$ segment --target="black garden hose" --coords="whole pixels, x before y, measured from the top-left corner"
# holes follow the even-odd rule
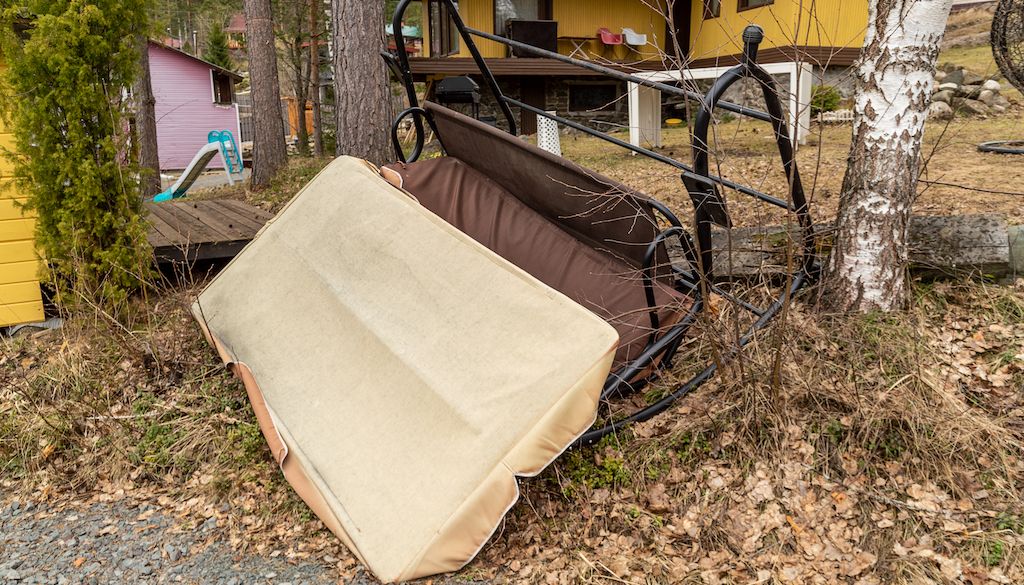
[[[1024,140],[1011,140],[1007,141],[991,141],[982,143],[978,147],[979,151],[992,153],[1024,155]]]

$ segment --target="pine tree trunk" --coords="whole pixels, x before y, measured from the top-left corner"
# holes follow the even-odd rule
[[[280,92],[273,20],[270,0],[245,0],[244,5],[247,24],[247,45],[248,49],[254,125],[253,168],[251,183],[255,189],[268,185],[274,176],[287,163],[287,152],[284,138],[285,132],[281,109]]]
[[[856,68],[856,88],[854,132],[840,203],[835,241],[823,287],[823,299],[830,308],[843,312],[892,311],[904,307],[908,299],[908,225],[918,181],[921,145],[931,99],[935,68],[952,0],[871,0],[864,50]]]
[[[136,131],[138,142],[139,163],[141,172],[140,183],[140,190],[143,197],[151,197],[160,193],[162,188],[155,106],[156,102],[152,87],[147,38],[143,35],[139,40],[139,71],[133,92],[136,109]]]
[[[379,55],[385,46],[384,25],[384,2],[367,2],[359,0],[332,0],[334,24],[334,61],[336,100],[337,142],[337,154],[364,158],[376,164],[391,162],[394,158],[390,145],[389,134],[392,115],[390,88],[386,68]]]
[[[322,8],[320,0],[310,0],[310,25],[311,43],[309,55],[310,61],[310,91],[312,104],[313,124],[313,138],[314,154],[318,157],[323,157],[322,118],[320,96],[320,57],[319,46],[320,42],[319,19],[319,13]]]
[[[308,101],[309,83],[310,79],[308,65],[308,56],[303,49],[302,42],[298,42],[295,51],[295,65],[296,77],[294,89],[298,113],[296,133],[297,139],[297,150],[300,156],[308,157],[310,153],[309,146],[309,130],[306,123],[306,105]],[[296,18],[297,23],[303,22],[304,18]],[[306,38],[301,33],[298,38]],[[313,50],[310,45],[309,50]]]

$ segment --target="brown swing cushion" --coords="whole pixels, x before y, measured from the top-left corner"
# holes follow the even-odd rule
[[[615,359],[616,368],[636,359],[645,347],[652,328],[641,273],[643,255],[658,232],[649,208],[642,200],[618,184],[543,152],[509,135],[509,140],[488,126],[485,139],[461,136],[459,129],[478,124],[475,120],[454,118],[447,110],[435,114],[449,157],[387,167],[400,175],[402,187],[432,212],[499,255],[608,321],[621,336]],[[655,295],[661,327],[675,324],[691,301],[670,286],[665,276],[655,280]],[[473,156],[473,164],[451,155],[455,152]],[[475,148],[461,148],[466,139],[475,141]],[[455,125],[441,126],[443,116]],[[482,130],[473,127],[474,136]],[[521,168],[513,169],[512,160]]]

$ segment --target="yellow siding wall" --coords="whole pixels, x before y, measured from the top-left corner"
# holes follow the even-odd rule
[[[721,0],[720,17],[703,19],[703,0],[693,0],[691,11],[691,60],[737,55],[743,49],[740,38],[744,28],[750,24],[757,24],[765,30],[766,38],[761,47],[770,48],[798,45],[858,48],[862,45],[867,21],[867,0],[775,0],[773,5],[738,11],[738,0]]]
[[[494,32],[494,7],[493,0],[459,0],[459,12],[467,26],[486,32]],[[507,56],[506,48],[502,45],[491,41],[475,38],[475,42],[482,55],[486,58],[498,58]],[[464,42],[460,40],[460,48],[459,57],[472,57]]]
[[[467,26],[486,32],[493,32],[494,21],[493,0],[458,0],[459,12]],[[475,41],[483,56],[487,58],[506,57],[506,51],[504,46],[494,42],[476,38]],[[423,56],[432,58],[430,41],[429,6],[427,0],[423,0],[422,5],[423,23],[422,27],[423,43]],[[459,53],[451,56],[458,57],[472,57],[461,38],[459,38]]]
[[[0,326],[40,321],[44,318],[40,288],[38,282],[39,262],[34,243],[34,220],[31,215],[24,215],[16,203],[24,203],[24,197],[13,188],[11,183],[12,165],[5,157],[0,157]],[[6,149],[13,148],[13,137],[0,121],[0,146]],[[0,76],[4,70],[0,65]]]
[[[597,30],[603,26],[615,33],[620,33],[623,28],[632,28],[636,33],[648,35],[648,42],[664,48],[666,28],[665,18],[651,6],[658,6],[662,0],[552,0],[553,17],[558,23],[558,37],[587,37],[596,39],[583,45],[585,51],[591,56],[619,59],[637,58],[638,53],[645,58],[657,56],[660,52],[652,47],[637,52],[621,47],[607,49],[596,40]],[[459,0],[459,10],[462,18],[469,27],[490,33],[494,32],[494,0]],[[508,56],[504,45],[476,38],[476,44],[485,58],[499,58]],[[569,55],[574,49],[573,43],[566,41],[559,41],[559,52]],[[424,42],[424,54],[429,56],[429,26],[425,24],[423,28]],[[460,43],[459,57],[472,57],[464,43]],[[423,1],[423,15],[429,15],[428,3]]]
[[[740,11],[738,0],[722,0],[720,17],[704,20],[703,15],[704,0],[691,0],[691,19],[690,58],[695,60],[735,55],[742,51],[740,36],[748,24],[759,24],[767,33],[763,48],[786,47],[791,45],[858,48],[862,45],[867,22],[868,0],[775,0],[773,5]],[[605,27],[617,34],[625,27],[648,36],[649,43],[661,48],[666,46],[666,23],[658,7],[663,5],[664,0],[553,0],[553,18],[558,22],[558,37],[586,37],[595,39],[582,45],[587,57],[623,60],[658,57],[660,49],[652,47],[636,52],[624,47],[606,48],[596,40],[596,29]],[[494,0],[459,0],[460,13],[468,26],[487,32],[494,32]],[[477,39],[477,44],[485,58],[498,58],[507,56],[505,47],[493,42]],[[570,41],[559,41],[559,51],[565,55],[576,49]],[[429,53],[429,26],[424,26],[424,48]],[[464,43],[460,43],[459,57],[471,57]],[[429,14],[427,3],[423,1],[424,16]]]
[[[799,45],[809,46],[842,47],[859,48],[863,46],[868,20],[868,0],[816,0],[812,2],[804,0],[803,5],[797,0],[797,12],[800,22]]]
[[[659,0],[553,0],[553,17],[558,23],[558,36],[563,37],[588,37],[596,39],[584,45],[589,56],[622,59],[637,58],[638,54],[644,58],[658,57],[665,46],[666,36],[666,19],[656,7],[660,6]],[[603,27],[618,35],[625,28],[630,28],[638,34],[647,35],[648,46],[636,52],[624,46],[614,48],[606,47],[596,40],[597,30]],[[571,42],[559,41],[559,51],[564,54],[572,52],[574,47]]]

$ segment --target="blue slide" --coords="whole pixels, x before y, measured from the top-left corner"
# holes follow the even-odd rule
[[[180,177],[170,188],[154,197],[154,202],[163,202],[182,197],[186,194],[216,155],[220,153],[228,179],[230,185],[234,185],[236,178],[241,179],[243,171],[243,165],[240,151],[233,135],[229,130],[211,131],[208,135],[208,143],[198,152]]]

